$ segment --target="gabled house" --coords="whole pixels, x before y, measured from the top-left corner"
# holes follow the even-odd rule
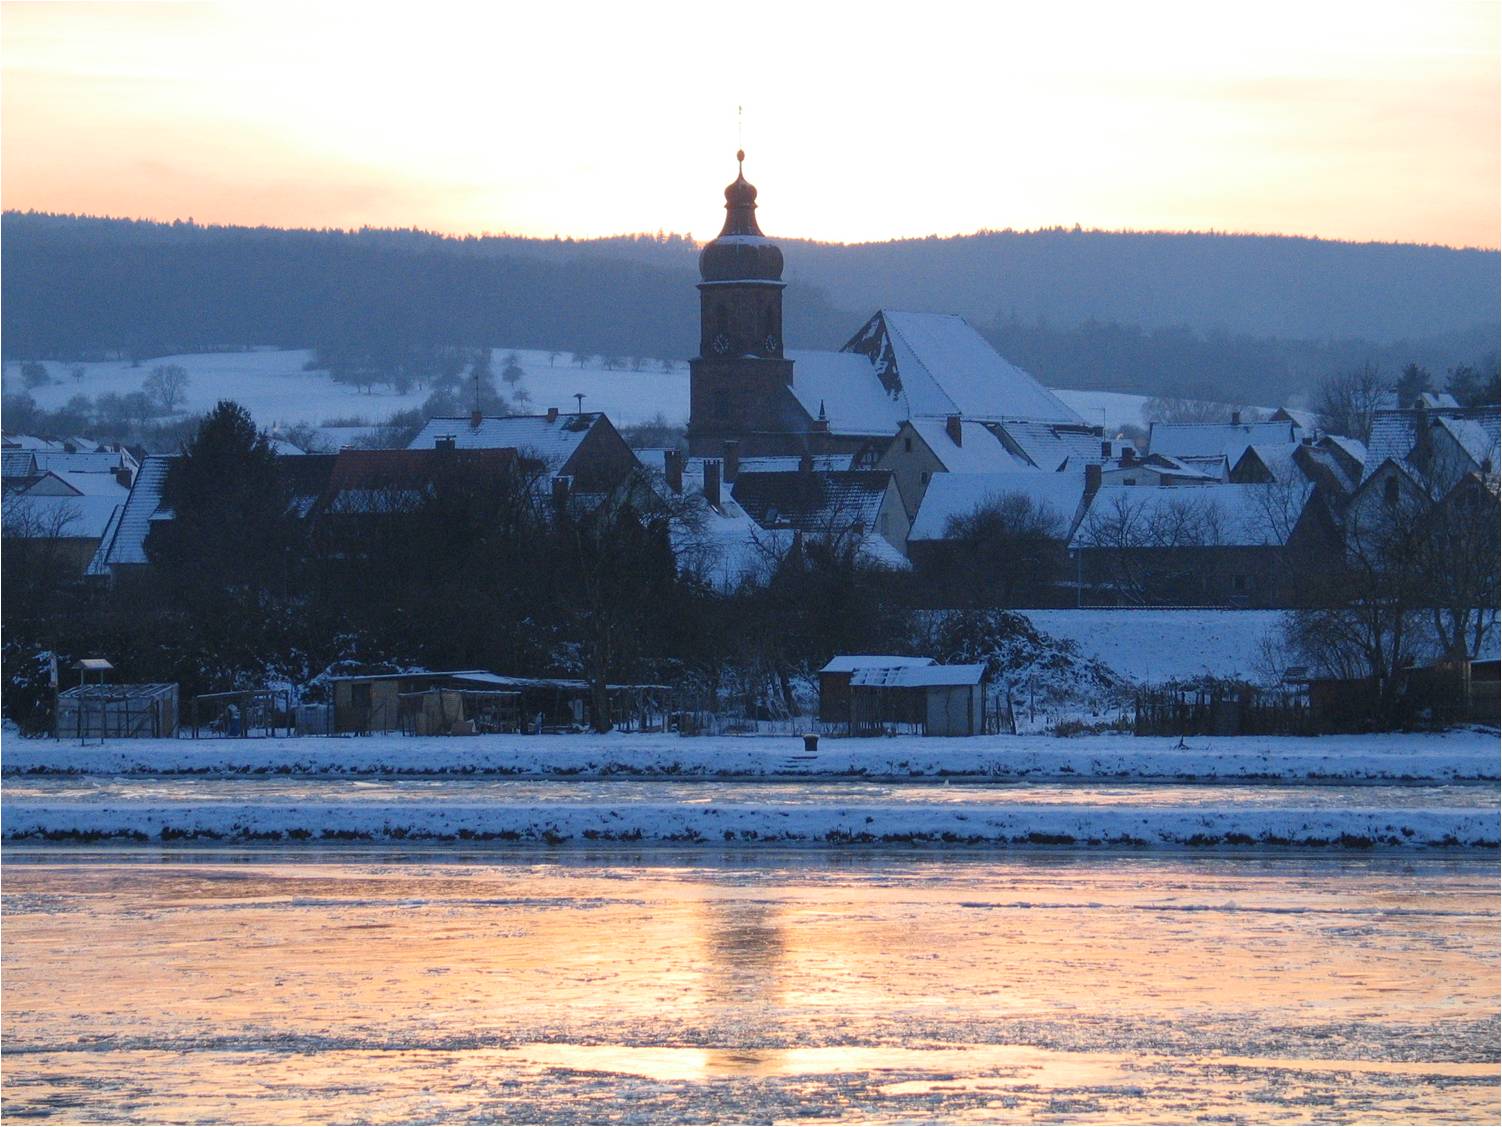
[[[142,463],[116,520],[111,523],[88,564],[85,574],[94,578],[116,581],[149,566],[148,542],[153,530],[174,519],[174,513],[161,502],[168,475],[178,455],[148,455]],[[278,456],[276,464],[290,496],[289,505],[292,513],[303,520],[309,518],[325,491],[336,460],[336,455],[311,455]]]
[[[731,495],[748,517],[764,530],[788,530],[826,542],[854,543],[868,553],[877,552],[889,566],[905,567],[905,551],[909,522],[891,473],[873,470],[817,471],[808,463],[791,473],[739,473],[730,487]]]
[[[1033,469],[1028,461],[1009,450],[995,431],[982,422],[951,415],[943,419],[909,419],[904,421],[874,468],[892,474],[909,519],[915,518],[931,479],[937,474],[968,474],[1007,473]]]
[[[712,458],[686,458],[678,450],[663,451],[663,474],[654,484],[677,515],[670,522],[672,545],[680,572],[693,575],[720,591],[731,591],[744,582],[764,582],[799,541],[832,539],[852,546],[863,563],[899,569],[909,566],[901,550],[880,532],[884,512],[888,528],[906,529],[905,515],[889,475],[868,471],[816,470],[814,456],[804,456],[801,470],[739,471],[734,481],[725,481],[723,462]],[[808,481],[800,489],[795,479],[806,473]],[[826,493],[823,486],[830,480],[840,485]],[[742,505],[736,493],[741,488],[747,504]],[[750,485],[739,487],[741,478],[750,478]]]
[[[592,412],[568,414],[552,408],[543,415],[442,417],[430,419],[407,447],[412,450],[454,449],[458,450],[511,449],[524,458],[537,459],[552,476],[570,478],[571,489],[590,494],[606,494],[618,488],[641,464],[604,413]]]
[[[1306,481],[1289,484],[1214,485],[1191,489],[1137,489],[1119,486],[1103,487],[1093,493],[1069,543],[1084,601],[1100,604],[1278,607],[1296,604],[1301,571],[1339,557],[1340,532],[1325,502]]]
[[[1299,441],[1303,429],[1291,419],[1242,423],[1239,412],[1233,412],[1230,422],[1223,424],[1167,424],[1154,422],[1150,424],[1147,451],[1185,458],[1225,456],[1231,466],[1238,462],[1248,446],[1259,445],[1272,447],[1289,446]]]

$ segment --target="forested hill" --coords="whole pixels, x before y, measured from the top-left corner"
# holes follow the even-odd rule
[[[1078,232],[1057,230],[844,246],[782,240],[788,261],[787,340],[795,347],[838,348],[877,306],[963,312],[1010,357],[1052,384],[1257,401],[1294,397],[1311,378],[1349,364],[1418,362],[1437,370],[1478,360],[1497,346],[1499,302],[1498,253],[1392,244],[1350,244],[1276,237]],[[257,344],[365,349],[388,353],[435,344],[554,348],[627,356],[688,357],[697,348],[696,244],[680,236],[632,236],[588,241],[442,237],[415,231],[325,232],[169,224],[10,212],[3,216],[3,350],[6,358],[80,358],[92,354],[203,351]]]

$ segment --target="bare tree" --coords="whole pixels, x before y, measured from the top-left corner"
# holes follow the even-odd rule
[[[1171,424],[1206,424],[1229,423],[1233,412],[1240,411],[1242,419],[1249,420],[1255,416],[1252,408],[1221,404],[1179,396],[1158,396],[1150,399],[1143,405],[1142,415],[1145,422]]]
[[[1319,384],[1314,403],[1314,410],[1324,431],[1359,439],[1363,443],[1369,440],[1374,413],[1389,403],[1392,389],[1375,365],[1367,364],[1360,368],[1328,377]]]
[[[1171,496],[1161,488],[1144,489],[1120,488],[1098,496],[1080,530],[1079,540],[1085,548],[1096,551],[1111,585],[1130,603],[1144,605],[1173,599],[1179,591],[1197,584],[1200,564],[1197,556],[1182,549],[1213,547],[1224,543],[1224,514],[1204,489],[1174,489]]]
[[[943,585],[968,605],[997,606],[1018,606],[1018,596],[1026,591],[1044,597],[1065,572],[1066,520],[1050,506],[1019,492],[988,496],[968,513],[952,516],[946,524],[945,539],[952,548],[953,573]]]
[[[173,413],[184,398],[189,381],[189,375],[186,369],[180,365],[159,365],[152,370],[143,384],[143,389],[146,394],[158,402],[166,413]]]

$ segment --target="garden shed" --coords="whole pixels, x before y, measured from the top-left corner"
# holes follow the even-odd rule
[[[934,665],[934,659],[930,657],[891,655],[836,655],[819,672],[820,699],[818,720],[824,724],[845,725],[850,724],[850,687],[852,678],[857,671],[873,669],[889,669]]]
[[[916,733],[931,736],[976,736],[985,732],[985,692],[986,670],[983,664],[945,666],[933,665],[861,669],[852,674],[850,684],[850,730],[853,735]]]

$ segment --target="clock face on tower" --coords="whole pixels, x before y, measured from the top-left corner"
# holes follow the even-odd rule
[[[775,334],[768,333],[763,342],[764,351],[770,354],[776,352],[778,345],[778,339]]]
[[[711,342],[711,347],[714,352],[722,355],[730,351],[731,341],[727,334],[721,332],[716,335]]]

